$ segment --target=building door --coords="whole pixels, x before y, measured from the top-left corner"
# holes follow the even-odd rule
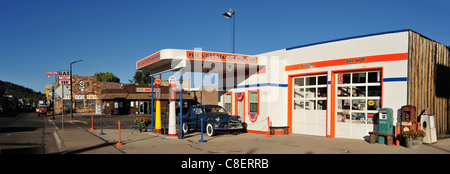
[[[139,101],[139,114],[144,114],[144,110],[145,106],[144,108],[144,102],[143,101]]]
[[[149,108],[148,110],[149,106],[149,102],[148,101],[144,101],[144,111],[143,109],[144,114],[149,114]]]
[[[236,92],[235,95],[235,110],[234,115],[237,115],[244,119],[245,117],[245,92]],[[245,123],[245,120],[244,121]]]
[[[292,116],[292,133],[325,136],[326,134],[327,93],[327,74],[322,75],[314,75],[300,76],[292,78],[293,82],[293,94],[292,101],[293,99]]]
[[[382,94],[382,80],[381,70],[369,70],[367,71],[345,72],[340,72],[335,74],[336,88],[336,102],[335,106],[336,124],[336,137],[352,138],[359,139],[368,136],[368,132],[373,131],[373,118],[374,116],[382,106],[381,98]]]

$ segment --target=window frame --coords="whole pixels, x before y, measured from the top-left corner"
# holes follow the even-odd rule
[[[223,96],[223,108],[226,110],[228,114],[231,114],[233,109],[232,107],[233,105],[233,97],[232,92],[225,92]],[[227,100],[226,102],[226,97],[224,96],[229,95],[230,95],[230,103],[229,101],[230,106],[230,110],[229,112],[226,108],[226,104],[228,104]]]
[[[260,95],[259,90],[248,90],[248,109],[249,107],[248,112],[250,114],[255,114],[259,115],[260,111]],[[254,93],[255,91],[257,94],[258,99],[257,104],[258,108],[257,106],[257,112],[251,112],[251,109],[250,104],[251,104],[250,100],[251,96],[250,98],[250,93]]]
[[[326,74],[317,74],[313,75],[307,75],[303,76],[293,77],[293,92],[294,92],[292,97],[293,103],[292,101],[294,111],[326,111],[328,106],[327,107],[328,93],[328,75]],[[315,83],[312,85],[308,85],[306,79],[312,78],[310,77],[315,77]],[[312,109],[307,109],[307,101],[314,101],[314,105]],[[318,109],[318,105],[319,101],[325,101],[325,107],[321,109]],[[319,77],[325,77],[327,80],[325,84],[319,84]],[[318,96],[319,88],[325,88],[325,93],[322,94],[321,97]],[[295,82],[300,79],[304,80],[303,85],[301,86],[297,86]],[[307,95],[308,89],[314,89],[314,94],[313,96]],[[297,103],[296,100],[300,104],[300,108],[296,108],[295,104]],[[297,95],[297,97],[295,93],[297,92],[299,91],[304,94],[302,95]]]
[[[339,75],[350,74],[350,83],[346,84],[340,84],[338,80],[336,84],[335,90],[339,92],[339,88],[345,88],[349,89],[349,96],[339,96],[339,93],[336,93],[335,100],[336,104],[335,109],[336,118],[336,122],[340,124],[366,125],[373,125],[373,117],[378,112],[379,108],[382,108],[382,88],[383,84],[382,81],[382,69],[373,69],[371,70],[352,71],[338,72],[336,74],[336,80],[339,79]],[[365,73],[365,83],[353,83],[353,74],[359,74],[361,73]],[[380,86],[380,91],[381,91],[379,96],[369,96],[369,92],[368,90],[370,86]],[[369,82],[369,73],[378,71],[378,76],[379,80],[376,82]],[[354,89],[358,89],[359,86],[360,90],[362,86],[365,89],[364,96],[355,96],[353,93]],[[348,100],[350,104],[349,109],[338,108],[341,106],[339,101],[343,101],[344,100]],[[369,110],[369,101],[371,100],[375,101],[375,109],[378,99],[378,109],[373,110]],[[364,109],[354,109],[354,101],[359,101],[359,105],[362,106],[360,101],[364,101]],[[359,114],[364,113],[364,123],[361,123],[360,120],[355,119],[354,115],[359,116]],[[372,114],[372,120],[369,120],[369,114]]]

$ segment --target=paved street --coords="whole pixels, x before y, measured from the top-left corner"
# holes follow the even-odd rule
[[[46,120],[48,119],[44,117],[38,117],[38,114],[34,112],[26,112],[22,113],[1,113],[0,118],[0,154],[47,154],[56,153],[60,151],[56,146],[55,138],[56,132],[55,133],[52,124]]]

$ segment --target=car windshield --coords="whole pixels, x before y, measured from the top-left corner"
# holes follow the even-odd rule
[[[225,114],[227,113],[223,107],[217,106],[205,106],[205,110],[206,114]]]
[[[45,110],[48,109],[44,106],[39,106],[38,108],[41,110]]]

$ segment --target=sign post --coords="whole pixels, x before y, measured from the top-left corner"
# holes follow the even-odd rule
[[[151,78],[151,121],[152,125],[151,128],[151,132],[155,131],[154,130],[154,124],[155,126],[154,119],[154,111],[153,113],[154,107],[154,101],[153,86],[154,86],[153,83],[154,80],[152,79],[154,79],[152,75],[150,78]]]
[[[64,130],[64,97],[65,99],[64,90],[65,86],[71,85],[70,80],[70,71],[58,71],[58,76],[60,86],[61,84],[62,89],[62,93],[61,97],[62,101],[62,130]]]

